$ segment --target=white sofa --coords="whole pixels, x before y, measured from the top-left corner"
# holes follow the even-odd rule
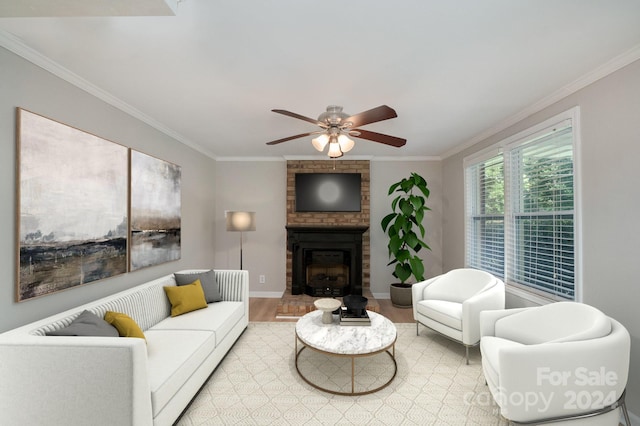
[[[248,271],[215,271],[222,301],[208,304],[207,309],[200,309],[180,316],[170,317],[171,305],[162,286],[176,286],[176,281],[172,274],[7,332],[0,335],[0,425],[59,426],[94,425],[122,426],[171,425],[180,415],[248,325],[249,310]],[[48,336],[44,334],[65,327],[85,309],[102,318],[106,311],[122,312],[130,316],[142,329],[146,339],[117,337]],[[193,270],[182,273],[198,272]]]
[[[620,407],[630,425],[624,402],[624,393],[628,378],[630,355],[630,335],[623,325],[591,306],[575,302],[557,302],[538,307],[485,311],[481,313],[481,348],[483,372],[489,389],[500,409],[501,415],[515,424],[531,422],[537,424],[564,419],[563,424],[604,425],[618,426]]]

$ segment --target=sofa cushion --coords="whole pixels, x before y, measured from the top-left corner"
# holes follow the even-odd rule
[[[483,336],[480,342],[480,348],[482,357],[483,369],[485,375],[485,379],[496,387],[500,387],[499,376],[499,353],[503,348],[522,346],[522,344],[509,340],[492,336]]]
[[[462,331],[462,304],[460,303],[440,300],[423,300],[418,303],[416,308],[418,313],[447,326]]]
[[[88,310],[85,310],[66,327],[56,330],[46,332],[46,336],[88,336],[111,337],[118,337],[119,333],[117,329],[103,319],[97,316]]]
[[[153,414],[154,418],[158,414],[207,358],[215,348],[215,337],[213,332],[192,330],[160,330],[152,329],[146,331],[147,341],[147,364]]]
[[[201,284],[199,279],[196,280],[190,284],[181,286],[167,286],[163,288],[172,306],[171,311],[171,316],[174,317],[199,309],[207,308],[207,304]]]
[[[495,324],[495,336],[525,344],[537,344],[551,342],[561,342],[585,340],[603,337],[611,333],[611,323],[608,317],[594,307],[576,302],[558,302],[525,310],[497,320]]]
[[[210,304],[208,309],[197,310],[181,316],[167,318],[154,326],[151,330],[184,330],[207,331],[215,332],[216,342],[216,346],[221,342],[237,322],[243,318],[245,305],[241,302],[222,301],[214,304]]]
[[[442,275],[426,286],[423,293],[424,299],[430,299],[443,300],[461,303],[478,293],[494,285],[496,281],[492,275],[486,272],[478,270],[464,268],[450,271]]]
[[[209,303],[217,302],[222,300],[219,289],[214,270],[210,270],[205,272],[181,273],[176,273],[174,274],[176,282],[178,286],[187,285],[193,282],[197,279],[199,279],[201,283],[205,296],[206,302]]]
[[[130,337],[146,339],[144,334],[136,322],[132,318],[125,314],[117,312],[107,311],[104,317],[105,321],[112,325],[117,329],[119,336],[124,337]]]

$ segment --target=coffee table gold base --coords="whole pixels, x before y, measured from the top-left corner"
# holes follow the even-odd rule
[[[338,354],[320,350],[311,346],[307,346],[300,340],[296,333],[295,344],[295,350],[296,354],[295,359],[295,366],[298,373],[305,382],[317,389],[326,392],[337,395],[341,395],[354,396],[371,394],[387,387],[393,380],[397,373],[397,363],[395,359],[395,341],[389,346],[378,351],[364,354]],[[329,356],[344,357],[351,358],[351,392],[341,392],[325,388],[310,381],[300,370],[298,364],[298,360],[301,353],[307,347],[315,351]],[[376,388],[364,391],[355,392],[355,359],[359,358],[372,356],[380,353],[385,352],[390,358],[392,360],[394,369],[393,374],[387,382]],[[303,345],[298,351],[298,343],[299,339]],[[388,352],[390,348],[392,352]]]

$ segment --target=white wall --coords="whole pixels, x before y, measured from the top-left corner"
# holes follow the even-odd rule
[[[227,232],[224,211],[256,211],[256,231],[243,233],[243,269],[249,271],[251,297],[279,297],[284,293],[286,282],[286,161],[280,161],[218,161],[216,165],[216,196],[217,208],[215,212],[216,241],[215,265],[220,268],[238,269],[240,260],[240,234],[236,232]],[[265,275],[265,283],[259,283],[259,275]]]
[[[215,233],[214,222],[216,207],[214,191],[216,165],[213,160],[185,146],[132,117],[62,80],[3,48],[0,48],[0,192],[2,201],[0,205],[0,264],[0,332],[125,289],[157,277],[182,269],[213,266]],[[182,247],[181,260],[141,270],[18,303],[15,302],[16,264],[16,186],[15,177],[16,155],[16,107],[21,107],[112,141],[182,166]]]
[[[640,181],[640,60],[620,70],[594,83],[507,129],[443,161],[444,203],[443,222],[444,270],[464,266],[464,221],[463,158],[468,155],[577,105],[581,112],[581,146],[577,169],[581,178],[582,200],[582,260],[583,282],[582,301],[595,306],[624,324],[632,336],[632,359],[626,404],[633,413],[640,414],[640,316],[638,312],[638,284],[640,280],[640,226],[637,218],[640,207],[640,191],[637,186]],[[518,298],[511,296],[508,301],[512,305],[523,304]]]

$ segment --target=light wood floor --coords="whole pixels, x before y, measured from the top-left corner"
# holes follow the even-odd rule
[[[249,320],[256,322],[296,321],[299,319],[295,317],[289,319],[280,317],[276,318],[277,307],[280,299],[274,298],[250,298],[249,313]],[[397,308],[393,306],[390,300],[381,299],[377,299],[380,306],[380,313],[395,323],[414,323],[413,314],[412,309]]]

